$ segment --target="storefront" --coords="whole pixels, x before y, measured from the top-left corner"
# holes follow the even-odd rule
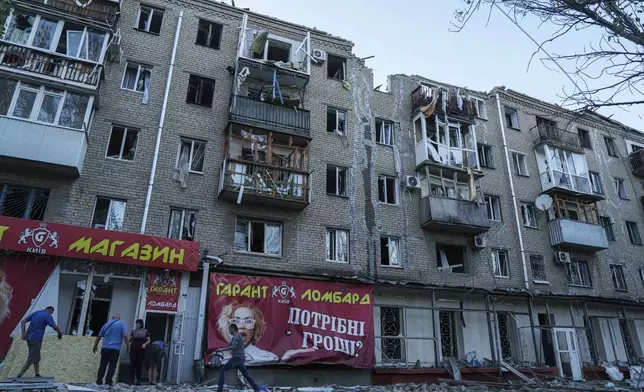
[[[14,373],[23,349],[19,340],[19,323],[26,314],[50,305],[55,307],[54,318],[65,335],[72,335],[62,341],[51,343],[52,353],[56,350],[67,358],[76,356],[77,361],[87,367],[85,373],[98,366],[97,358],[88,357],[79,347],[91,346],[102,325],[117,312],[130,331],[136,319],[144,319],[153,340],[162,340],[170,345],[169,355],[164,366],[164,379],[172,383],[185,378],[181,373],[192,366],[192,354],[186,352],[186,339],[195,339],[184,332],[196,329],[196,316],[193,325],[186,325],[186,314],[197,312],[188,310],[186,304],[194,296],[192,303],[198,303],[199,288],[189,288],[190,272],[196,272],[199,259],[199,243],[128,233],[49,223],[0,216],[0,318],[0,357],[5,359],[3,373]],[[47,357],[48,351],[43,349],[43,367],[60,381],[85,381],[73,378],[65,367],[55,368],[60,361]],[[129,360],[125,347],[121,354],[121,365],[127,364]],[[90,383],[95,374],[84,374]],[[120,372],[126,371],[127,366],[120,366]]]

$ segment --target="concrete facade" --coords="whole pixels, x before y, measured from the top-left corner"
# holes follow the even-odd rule
[[[644,310],[636,307],[644,298],[644,286],[639,269],[644,269],[643,247],[630,242],[625,221],[635,222],[644,236],[644,179],[633,176],[627,158],[630,141],[644,145],[644,135],[596,115],[577,115],[511,90],[496,88],[486,92],[467,91],[484,102],[487,117],[472,119],[478,143],[491,147],[492,168],[482,168],[481,193],[499,197],[501,220],[490,222],[490,230],[481,235],[488,243],[483,249],[475,249],[473,235],[422,229],[419,190],[405,188],[406,177],[424,172],[416,163],[411,92],[422,83],[449,88],[454,87],[419,76],[391,75],[386,92],[374,90],[372,70],[352,54],[352,42],[338,37],[215,2],[172,0],[149,0],[142,4],[164,10],[159,34],[136,30],[140,2],[127,0],[121,2],[119,26],[122,53],[119,60],[106,62],[89,133],[89,140],[80,178],[55,178],[34,170],[0,167],[0,184],[51,189],[43,220],[90,227],[97,196],[127,201],[122,231],[141,232],[157,134],[162,133],[145,234],[167,237],[171,207],[198,211],[194,239],[211,255],[224,255],[226,271],[251,274],[287,274],[315,278],[365,282],[375,285],[377,365],[386,367],[392,364],[382,353],[381,308],[404,309],[406,356],[392,361],[409,367],[418,360],[422,366],[436,366],[445,342],[441,337],[440,312],[445,309],[464,316],[456,324],[459,358],[474,350],[479,358],[503,358],[497,312],[512,314],[513,358],[520,362],[542,365],[541,335],[535,327],[540,313],[555,313],[555,325],[576,329],[584,364],[592,364],[591,350],[599,352],[604,360],[626,360],[627,355],[618,320],[631,317],[633,336],[640,335]],[[218,198],[224,160],[229,108],[235,78],[226,68],[236,66],[238,34],[245,12],[251,25],[301,40],[311,33],[311,47],[346,59],[346,84],[326,77],[328,63],[312,64],[303,102],[310,114],[310,204],[301,211],[232,203]],[[565,265],[552,262],[558,249],[551,245],[547,212],[536,211],[537,228],[517,226],[522,202],[532,203],[543,193],[533,144],[536,115],[557,121],[558,128],[589,131],[592,148],[584,151],[589,170],[600,173],[604,191],[598,214],[611,217],[616,238],[605,251],[573,253],[573,258],[588,261],[591,284],[588,288],[569,284]],[[238,217],[282,224],[281,253],[277,257],[235,251],[235,227]],[[189,173],[185,186],[175,179],[182,137],[206,142],[203,173]],[[114,125],[137,130],[138,139],[134,161],[105,158],[111,131]],[[141,64],[151,67],[149,102],[143,103],[143,93],[120,88],[127,64]],[[346,263],[326,261],[325,236],[327,228],[349,230],[349,259]],[[212,108],[185,102],[190,74],[216,80]],[[465,256],[464,273],[440,271],[436,244],[463,246]],[[348,168],[347,196],[329,195],[326,191],[327,164]],[[195,44],[200,18],[222,25],[219,49]],[[365,374],[338,371],[336,379],[320,370],[307,369],[307,385],[337,382],[364,382]],[[400,266],[381,265],[381,236],[399,240]],[[326,132],[326,112],[329,107],[347,112],[345,136]],[[378,177],[396,177],[396,205],[378,202]],[[376,143],[376,118],[394,122],[393,146]],[[507,251],[509,277],[495,276],[491,252]],[[163,127],[160,123],[175,34],[179,37]],[[615,291],[609,263],[623,267],[627,291]],[[530,254],[543,256],[546,279],[536,279],[531,275]],[[512,152],[524,154],[528,171],[526,177],[514,174]],[[508,128],[503,114],[506,107],[517,111],[519,129]],[[614,137],[619,157],[608,156],[603,136]],[[613,178],[624,179],[628,200],[618,198]],[[605,308],[600,303],[621,304],[629,308]],[[530,297],[537,297],[534,308],[528,307]],[[635,345],[639,354],[644,350],[638,339]],[[509,156],[506,161],[504,133]],[[582,310],[590,302],[587,316]]]

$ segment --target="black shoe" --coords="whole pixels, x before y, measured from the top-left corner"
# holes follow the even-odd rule
[[[43,377],[39,374],[35,374],[35,377],[37,378],[41,378]]]

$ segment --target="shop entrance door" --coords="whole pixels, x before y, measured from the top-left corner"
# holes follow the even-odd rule
[[[173,329],[174,319],[174,315],[163,314],[159,313],[147,313],[146,318],[146,328],[149,332],[151,336],[151,342],[159,340],[164,341],[168,347],[167,347],[166,351],[168,355],[171,355],[171,334]],[[159,382],[166,382],[167,376],[167,366],[169,358],[167,356],[163,358],[159,372]],[[147,368],[145,371],[147,377]]]

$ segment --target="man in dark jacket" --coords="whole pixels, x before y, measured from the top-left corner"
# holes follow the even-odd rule
[[[239,334],[237,324],[230,324],[229,331],[232,337],[232,338],[228,346],[218,351],[218,352],[227,351],[231,351],[231,357],[228,361],[220,370],[218,388],[218,392],[223,392],[226,371],[233,369],[238,369],[246,380],[250,384],[254,391],[259,391],[259,387],[249,373],[245,366],[245,345],[243,337]]]

